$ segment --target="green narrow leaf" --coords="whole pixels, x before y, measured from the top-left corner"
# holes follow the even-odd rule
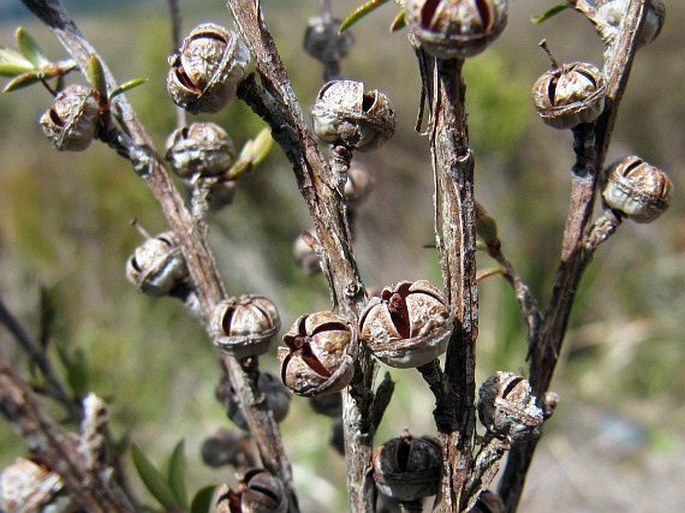
[[[18,27],[15,34],[18,48],[22,55],[36,67],[39,68],[50,63],[49,59],[44,54],[34,38],[22,27]]]
[[[8,48],[0,48],[0,62],[7,63],[12,63],[23,67],[27,71],[34,70],[35,66],[31,62],[26,59],[18,52],[12,49]]]
[[[268,128],[264,128],[255,138],[250,152],[251,154],[250,159],[253,166],[257,165],[264,160],[270,151],[273,145],[273,141],[270,130]]]
[[[212,500],[216,487],[216,485],[212,485],[201,489],[195,495],[192,501],[190,509],[190,513],[208,513],[211,506]]]
[[[553,6],[543,13],[530,19],[534,25],[539,25],[543,23],[551,18],[556,15],[570,7],[569,3],[560,3]]]
[[[3,89],[4,93],[15,91],[22,88],[35,84],[41,80],[38,74],[35,70],[31,72],[23,73],[7,83]]]
[[[359,21],[364,17],[373,11],[389,1],[390,0],[370,0],[356,9],[345,18],[341,24],[339,29],[339,33],[343,32]]]
[[[91,54],[88,58],[87,65],[87,73],[89,81],[94,90],[98,92],[102,98],[107,98],[107,86],[103,68],[100,59],[95,54]]]
[[[500,242],[498,238],[498,233],[496,221],[489,215],[482,205],[476,202],[476,228],[477,234],[487,246],[499,246]]]
[[[180,504],[187,510],[188,505],[188,501],[185,483],[185,471],[184,448],[184,440],[180,440],[174,449],[169,460],[168,467],[168,482],[173,493]]]
[[[109,97],[110,100],[121,94],[125,93],[127,91],[139,86],[148,81],[148,78],[139,78],[137,79],[133,79],[122,84],[115,88],[112,92]]]
[[[134,443],[131,448],[132,459],[138,473],[149,492],[156,499],[167,509],[182,508],[176,498],[169,485],[163,476],[138,447]]]
[[[67,381],[74,395],[78,397],[85,395],[88,391],[90,378],[87,360],[85,352],[82,348],[77,348],[74,352],[70,359],[69,364],[67,367]]]
[[[390,32],[395,32],[400,30],[406,26],[406,21],[405,17],[407,12],[402,8],[397,14],[393,20],[390,27]]]

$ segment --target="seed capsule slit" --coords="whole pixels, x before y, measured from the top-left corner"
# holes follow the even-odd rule
[[[340,323],[334,322],[330,322],[319,325],[315,328],[310,336],[313,336],[324,331],[345,330],[346,326]]]
[[[592,86],[596,88],[597,86],[597,82],[595,78],[592,74],[586,72],[580,69],[576,69],[575,72],[579,74],[588,79],[588,80],[592,85]]]
[[[628,176],[629,174],[643,163],[642,161],[638,159],[634,159],[625,169],[623,173],[623,176]]]
[[[479,13],[483,29],[486,31],[490,30],[493,22],[493,18],[490,11],[488,2],[484,0],[475,0],[475,6]]]
[[[514,389],[524,378],[519,376],[509,382],[503,391],[502,396],[503,398],[507,398],[507,397]]]
[[[397,454],[397,460],[399,469],[404,472],[408,470],[409,458],[411,450],[411,440],[402,439],[398,445]]]
[[[222,320],[222,328],[225,334],[228,335],[230,334],[232,321],[235,310],[234,308],[228,308]]]
[[[556,93],[556,88],[558,79],[556,77],[549,81],[547,92],[548,97],[551,104],[552,105],[556,105],[555,97]]]
[[[373,91],[364,93],[362,101],[362,110],[367,113],[373,107],[376,102],[376,95]]]
[[[441,0],[428,0],[424,5],[421,10],[421,23],[424,28],[430,29],[432,25],[432,21],[434,17]]]
[[[61,127],[65,126],[64,125],[64,121],[57,113],[54,108],[49,110],[49,115],[52,121],[57,125]]]

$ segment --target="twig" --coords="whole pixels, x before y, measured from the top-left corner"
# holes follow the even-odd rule
[[[448,391],[456,396],[443,404],[454,407],[454,412],[434,411],[434,418],[456,416],[456,425],[451,426],[449,431],[440,433],[443,450],[443,471],[442,494],[439,507],[440,511],[461,511],[466,498],[462,495],[471,465],[471,452],[474,430],[475,368],[475,344],[478,326],[478,307],[475,254],[476,244],[475,200],[473,187],[474,167],[473,155],[469,148],[465,108],[465,87],[461,74],[463,60],[434,60],[419,49],[420,67],[424,83],[432,81],[434,85],[426,87],[431,122],[430,131],[430,143],[435,184],[436,232],[436,243],[439,253],[445,289],[455,321],[455,328],[450,341],[445,362],[445,373],[449,382]]]
[[[0,360],[0,412],[21,432],[31,451],[39,461],[58,474],[77,502],[90,513],[133,513],[134,509],[129,500],[111,477],[112,470],[101,458],[94,462],[92,458],[85,458],[80,449],[82,445],[88,446],[88,442],[62,430],[52,418],[47,414],[36,400],[28,386],[9,366],[4,360]],[[90,435],[89,440],[95,440]]]
[[[531,340],[532,357],[530,367],[530,380],[536,397],[543,397],[549,386],[561,347],[575,292],[585,268],[592,254],[585,251],[583,244],[589,216],[572,210],[569,214],[562,253],[565,257],[558,268],[551,298],[537,340]],[[649,8],[650,0],[630,0],[620,26],[620,35],[606,64],[605,76],[608,82],[606,107],[596,124],[594,132],[595,148],[583,150],[593,153],[595,172],[603,166],[621,99],[625,89],[637,47],[638,36]],[[531,441],[517,446],[511,451],[499,487],[500,494],[506,505],[507,513],[515,512],[521,496],[526,475],[538,441]],[[584,200],[576,203],[577,198],[572,199],[573,208],[588,210],[594,194],[595,193],[578,193]]]
[[[75,400],[71,398],[48,358],[42,350],[33,341],[26,332],[23,327],[6,307],[0,297],[0,324],[4,324],[20,346],[28,355],[33,363],[39,368],[47,383],[47,391],[49,395],[61,404],[66,410],[70,418],[74,423],[78,423],[81,419],[83,415],[81,408]]]
[[[282,148],[292,165],[300,191],[307,205],[321,245],[322,268],[328,281],[333,307],[356,324],[357,317],[367,300],[364,286],[359,275],[351,244],[351,238],[343,199],[336,185],[336,180],[309,129],[276,46],[260,11],[253,0],[232,0],[226,3],[253,55],[261,85],[254,80],[244,83],[239,89],[239,96],[271,126],[273,136]],[[369,354],[360,347],[356,372],[352,383],[343,394],[343,411],[350,510],[354,513],[373,513],[374,488],[367,470],[371,457],[374,432],[372,418],[373,397],[372,386],[375,365]]]
[[[112,110],[117,120],[132,139],[129,158],[157,200],[170,227],[178,237],[180,246],[197,294],[198,301],[206,326],[215,306],[226,297],[225,287],[219,275],[203,229],[195,222],[178,191],[168,176],[149,136],[123,94],[113,101]],[[292,471],[282,446],[279,428],[267,403],[258,401],[259,391],[254,389],[237,360],[221,354],[223,364],[227,370],[233,387],[238,391],[241,406],[265,468],[282,479],[287,489],[291,513],[298,512],[297,500],[292,482]],[[85,71],[89,55],[98,55],[96,50],[82,34],[58,0],[22,0],[24,4],[46,24],[78,64],[81,70]],[[116,88],[116,82],[104,59],[100,58],[109,90]]]

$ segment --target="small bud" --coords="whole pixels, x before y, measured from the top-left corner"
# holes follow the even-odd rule
[[[217,305],[210,321],[210,328],[213,334],[214,343],[220,348],[239,360],[251,356],[256,356],[266,353],[269,349],[272,341],[280,328],[280,319],[276,306],[272,301],[265,297],[253,295],[244,295],[239,298],[232,298],[224,300]]]
[[[280,422],[285,419],[289,411],[290,402],[292,395],[285,385],[273,375],[267,372],[261,372],[258,379],[257,386],[262,398],[266,401],[273,413],[275,421]],[[250,429],[243,415],[238,402],[236,399],[234,391],[230,391],[234,393],[228,393],[225,401],[228,417],[241,429],[246,430]]]
[[[464,58],[479,54],[497,38],[506,26],[507,20],[507,0],[406,0],[406,22],[412,34],[418,40],[425,51],[440,59]]]
[[[420,367],[434,360],[446,351],[453,325],[453,321],[442,293],[427,280],[420,280],[413,282],[403,281],[392,287],[387,287],[382,290],[380,298],[371,298],[367,306],[360,316],[360,337],[365,346],[380,360],[390,366],[401,368],[409,368]]]
[[[237,469],[250,467],[254,466],[255,458],[252,448],[252,440],[249,434],[244,431],[219,429],[212,435],[204,440],[201,447],[201,453],[202,459],[205,465],[215,468],[230,465]]]
[[[231,204],[232,204],[234,198],[237,190],[237,180],[225,179],[222,178],[211,186],[208,197],[209,208],[214,211],[217,211]]]
[[[527,380],[512,373],[498,371],[487,379],[481,386],[479,391],[478,408],[479,418],[490,434],[496,437],[506,439],[511,443],[515,444],[539,437],[542,424],[544,419],[542,410],[536,403],[536,399],[532,394],[530,386]]]
[[[338,391],[333,393],[317,395],[309,398],[310,405],[315,412],[332,418],[339,418],[342,414],[342,396]]]
[[[213,23],[206,23],[198,26],[186,37],[180,50],[169,57],[170,70],[167,76],[167,89],[174,103],[193,113],[207,112],[214,113],[222,109],[236,94],[238,84],[243,79],[250,60],[249,51],[235,33]]]
[[[61,151],[83,151],[89,146],[96,134],[99,115],[99,108],[97,96],[91,89],[77,84],[73,84],[67,87],[57,95],[53,106],[41,116],[40,123],[46,136],[50,139],[56,148]]]
[[[305,33],[303,45],[308,54],[323,63],[337,62],[344,58],[354,43],[354,39],[352,35],[349,31],[339,32],[341,20],[332,18],[325,19],[320,16],[316,16],[309,19],[307,28]]]
[[[376,450],[372,458],[373,478],[379,491],[383,494],[401,502],[413,502],[438,493],[440,485],[442,472],[442,454],[440,444],[435,438],[427,436],[415,438],[406,430],[401,436],[390,440]]]
[[[371,191],[373,187],[373,181],[370,174],[366,168],[357,164],[353,164],[349,169],[347,173],[347,179],[344,188],[344,196],[346,200],[348,208],[358,208]]]
[[[235,159],[235,148],[227,133],[218,125],[208,122],[198,122],[175,130],[168,138],[166,142],[167,153],[165,157],[170,163],[172,168],[177,175],[183,178],[188,179],[198,175],[203,177],[220,175],[228,171]]]
[[[391,138],[395,130],[395,117],[390,101],[386,95],[376,90],[365,91],[363,83],[350,80],[334,80],[325,84],[318,94],[312,113],[314,131],[321,140],[331,144],[344,146],[361,151],[369,151],[377,148]]]
[[[188,271],[175,236],[170,230],[157,236],[149,238],[136,248],[132,256],[127,260],[126,273],[128,280],[141,291],[151,296],[162,296],[172,293],[174,289],[188,282]]]
[[[295,240],[293,244],[293,255],[295,259],[300,265],[305,274],[309,275],[313,275],[321,272],[320,260],[315,249],[309,242],[318,244],[316,237],[308,232],[302,233]]]
[[[352,352],[355,347],[354,333],[349,325],[344,319],[329,311],[324,311],[302,316],[298,318],[283,339],[288,347],[280,347],[278,354],[281,364],[281,379],[295,394],[308,397],[314,395],[337,392],[347,386],[352,379],[354,368]]]
[[[608,172],[607,183],[603,193],[603,197],[608,206],[619,211],[637,223],[648,223],[656,219],[668,208],[672,191],[671,183],[667,175],[658,168],[647,163],[637,156],[629,156],[611,166]]]

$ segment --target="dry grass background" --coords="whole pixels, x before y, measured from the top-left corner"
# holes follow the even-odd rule
[[[685,65],[684,4],[671,0],[663,35],[638,55],[612,147],[613,157],[635,152],[670,171],[676,189],[671,210],[653,226],[626,223],[593,262],[580,293],[554,387],[563,398],[534,463],[521,512],[673,512],[685,505],[685,417],[684,394],[685,240],[682,167],[685,160]],[[185,438],[193,488],[230,478],[224,472],[210,471],[199,463],[198,447],[204,437],[227,422],[213,395],[217,369],[201,329],[171,300],[154,301],[136,294],[123,277],[123,262],[139,238],[128,222],[135,216],[151,231],[164,230],[164,223],[146,191],[124,162],[100,145],[84,154],[57,154],[41,136],[35,119],[50,104],[48,95],[36,88],[0,97],[0,295],[32,332],[36,333],[38,289],[45,285],[57,299],[59,320],[54,337],[86,352],[91,373],[90,388],[111,400],[115,432],[131,430],[133,440],[156,460],[162,460],[180,438]],[[572,158],[570,135],[543,127],[531,108],[528,88],[548,63],[536,43],[545,36],[560,60],[600,60],[602,51],[588,23],[570,11],[537,28],[528,21],[554,1],[512,0],[509,27],[491,50],[466,65],[472,141],[477,157],[477,195],[498,220],[506,249],[541,298],[547,297],[565,212]],[[343,72],[386,91],[395,101],[400,131],[388,146],[363,159],[375,177],[376,189],[360,214],[357,254],[367,286],[381,286],[401,279],[440,278],[435,254],[422,246],[432,241],[432,186],[425,141],[412,131],[420,92],[413,56],[404,36],[385,33],[395,8],[388,4],[354,30],[358,45],[343,65]],[[326,307],[328,299],[322,279],[303,276],[289,257],[290,243],[301,229],[310,228],[291,173],[280,152],[275,150],[265,166],[243,180],[234,206],[214,218],[212,242],[232,293],[266,293],[278,303],[285,327],[301,313]],[[128,96],[160,146],[174,122],[174,111],[163,90],[165,58],[169,51],[166,2],[157,0],[96,12],[91,8],[76,13],[85,30],[122,80],[145,75],[151,81]],[[308,512],[345,511],[344,465],[326,443],[331,421],[315,416],[304,401],[296,399],[282,428]],[[499,368],[525,372],[525,335],[508,288],[492,278],[482,285],[479,377]],[[307,16],[318,9],[315,0],[264,0],[263,4],[303,104],[309,105],[319,87],[319,69],[299,48]],[[431,398],[420,380],[409,372],[393,372],[398,393],[380,430],[379,443],[407,426],[415,433],[431,432]],[[261,125],[244,107],[236,104],[217,117],[238,143],[255,134]],[[0,19],[0,46],[10,46],[13,27],[24,23],[56,59],[62,54],[46,31],[29,19]],[[183,2],[187,26],[203,20],[229,21],[221,2]],[[22,441],[2,427],[0,433],[0,464],[23,452]],[[0,328],[0,350],[26,369],[8,334]],[[337,15],[351,11],[357,0],[334,0]],[[276,371],[275,359],[265,358],[262,365]]]

